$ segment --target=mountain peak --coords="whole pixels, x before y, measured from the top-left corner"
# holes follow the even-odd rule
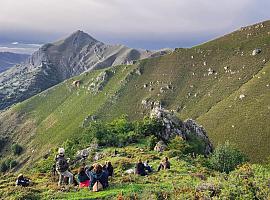
[[[82,46],[86,44],[100,42],[88,34],[80,30],[77,30],[67,37],[61,40],[54,43],[55,45],[59,45],[74,44],[76,43],[80,45],[81,46],[82,44]]]
[[[97,42],[98,41],[87,33],[81,30],[76,30],[78,31],[73,32],[70,36],[65,39],[65,40],[70,38],[75,39],[84,40],[88,40]]]

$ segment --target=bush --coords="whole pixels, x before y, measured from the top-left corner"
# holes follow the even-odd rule
[[[9,164],[9,168],[11,169],[15,167],[18,163],[16,160],[11,160]]]
[[[0,171],[2,172],[6,172],[9,168],[6,163],[7,162],[2,162],[0,165]]]
[[[214,152],[211,156],[209,162],[210,160],[210,164],[213,169],[221,172],[225,172],[228,173],[233,170],[239,165],[247,161],[247,157],[241,152],[228,142],[226,142],[226,143],[222,145],[218,145]]]
[[[20,155],[22,153],[23,149],[23,147],[21,145],[17,144],[13,144],[12,146],[12,150],[14,155]]]
[[[158,139],[153,135],[152,135],[148,137],[147,141],[147,145],[149,150],[153,150],[155,146],[158,141]]]

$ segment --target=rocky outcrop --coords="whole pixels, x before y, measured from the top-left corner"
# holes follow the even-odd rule
[[[17,65],[0,74],[0,110],[1,110],[17,102],[22,101],[67,79],[93,69],[100,69],[117,65],[134,63],[134,61],[150,57],[153,57],[162,55],[170,51],[154,51],[140,50],[129,48],[123,45],[108,45],[98,41],[82,31],[77,31],[65,39],[44,45],[22,64]]]
[[[208,137],[206,132],[204,128],[191,119],[184,121],[179,120],[174,114],[173,112],[166,110],[160,106],[161,107],[155,107],[151,112],[150,116],[151,118],[155,118],[161,122],[163,126],[163,128],[161,132],[157,133],[159,137],[165,141],[167,141],[177,135],[181,137],[185,140],[188,140],[191,136],[196,137],[202,141],[204,142],[204,154],[208,155],[209,154],[213,151],[213,146]]]

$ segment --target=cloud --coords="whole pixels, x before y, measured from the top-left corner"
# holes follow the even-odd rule
[[[62,37],[78,29],[83,30],[100,39],[110,41],[114,38],[118,41],[120,37],[124,43],[129,43],[125,40],[134,41],[158,41],[156,40],[184,41],[180,38],[186,38],[190,40],[201,35],[203,39],[207,33],[211,36],[225,33],[233,30],[241,26],[270,18],[268,10],[270,3],[266,0],[255,1],[251,0],[152,0],[59,0],[1,0],[0,15],[0,23],[1,31],[17,33],[21,32],[28,33],[41,33],[49,35],[47,39],[56,39],[56,37]]]

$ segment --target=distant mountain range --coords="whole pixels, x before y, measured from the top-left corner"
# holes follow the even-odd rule
[[[11,67],[15,65],[16,64],[22,63],[24,61],[30,56],[25,54],[20,54],[8,52],[0,52],[0,73],[7,70]]]
[[[76,31],[65,39],[53,43],[45,44],[22,64],[13,67],[0,75],[0,110],[5,108],[13,104],[24,100],[73,76],[81,74],[83,72],[95,69],[99,69],[122,64],[129,64],[137,60],[150,57],[154,57],[166,54],[169,50],[153,51],[132,49],[122,45],[108,45],[96,40],[89,35],[81,31]]]

